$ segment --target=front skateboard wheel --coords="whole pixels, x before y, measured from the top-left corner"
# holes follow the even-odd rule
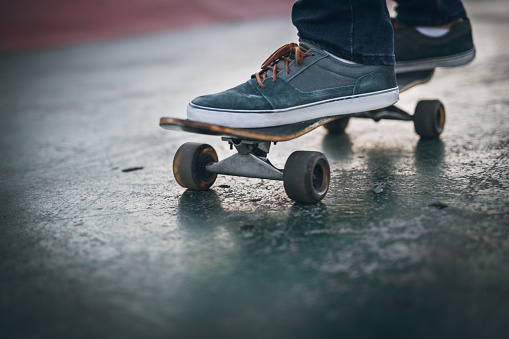
[[[216,152],[213,147],[207,144],[193,143],[189,142],[182,145],[176,152],[173,163],[173,171],[175,179],[182,187],[195,190],[205,190],[212,186],[217,177],[217,174],[211,173],[206,170],[206,165],[218,162],[218,157]]]
[[[348,125],[350,118],[348,117],[344,117],[332,121],[324,125],[325,128],[331,133],[338,133],[336,134],[344,133],[346,128]]]
[[[298,202],[311,203],[316,203],[322,200],[328,191],[330,179],[330,169],[329,164],[325,156],[321,152],[296,151],[290,155],[284,167],[283,180],[285,191],[290,198]]]
[[[424,100],[418,102],[413,117],[415,130],[418,135],[424,138],[438,138],[443,131],[446,117],[444,105],[438,100]]]

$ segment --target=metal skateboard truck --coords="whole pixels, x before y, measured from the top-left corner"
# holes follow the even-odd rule
[[[216,151],[209,144],[189,143],[183,144],[177,151],[174,158],[173,169],[176,180],[181,186],[191,189],[201,190],[208,189],[214,182],[218,174],[283,181],[285,191],[290,198],[298,202],[315,203],[321,201],[325,196],[328,190],[330,177],[330,168],[326,158],[321,152],[299,151],[292,153],[286,162],[284,169],[278,169],[268,160],[267,156],[271,145],[271,141],[259,141],[245,140],[223,137],[231,146],[236,148],[237,153],[219,162]]]

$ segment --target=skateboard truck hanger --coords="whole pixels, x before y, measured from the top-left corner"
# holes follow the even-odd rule
[[[277,180],[283,180],[283,171],[274,167],[266,157],[270,149],[271,142],[263,142],[244,140],[224,137],[221,139],[236,147],[237,153],[217,163],[206,165],[206,170],[211,173],[266,179]]]
[[[237,153],[219,162],[218,157],[213,147],[207,144],[194,143],[190,142],[183,144],[176,152],[173,163],[173,170],[176,181],[185,188],[196,190],[204,190],[210,188],[215,181],[218,174],[276,180],[281,180],[288,197],[298,202],[311,203],[316,203],[322,200],[328,191],[330,179],[330,168],[326,158],[321,152],[297,151],[291,154],[287,160],[283,170],[277,168],[271,164],[267,157],[271,145],[270,141],[247,140],[223,136],[223,140],[236,147]]]

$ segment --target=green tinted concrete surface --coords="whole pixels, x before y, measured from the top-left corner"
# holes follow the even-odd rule
[[[447,126],[441,140],[419,140],[409,122],[353,120],[345,135],[328,135],[323,128],[296,140],[276,145],[269,156],[280,167],[294,149],[322,150],[330,160],[332,171],[330,192],[320,205],[297,205],[287,198],[281,182],[220,176],[210,192],[185,191],[172,179],[171,160],[180,143],[199,140],[213,144],[222,159],[231,152],[219,138],[166,131],[157,126],[160,115],[185,116],[186,103],[197,95],[221,90],[246,80],[275,48],[297,38],[289,20],[259,21],[103,43],[0,56],[1,165],[0,170],[0,338],[67,338],[71,337],[148,338],[340,338],[502,338],[509,329],[509,99],[509,3],[469,3],[478,53],[475,63],[459,69],[439,70],[430,84],[412,89],[401,96],[401,106],[411,110],[419,98],[441,98],[447,106]],[[144,169],[121,172],[136,166]]]

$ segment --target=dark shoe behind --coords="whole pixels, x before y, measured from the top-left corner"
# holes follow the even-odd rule
[[[454,67],[464,65],[472,61],[475,56],[475,48],[473,42],[471,25],[469,20],[465,18],[452,25],[448,33],[439,37],[430,37],[421,33],[414,27],[403,26],[393,20],[395,47],[396,64],[395,69],[396,73],[408,72],[413,71],[431,69],[438,67]]]

